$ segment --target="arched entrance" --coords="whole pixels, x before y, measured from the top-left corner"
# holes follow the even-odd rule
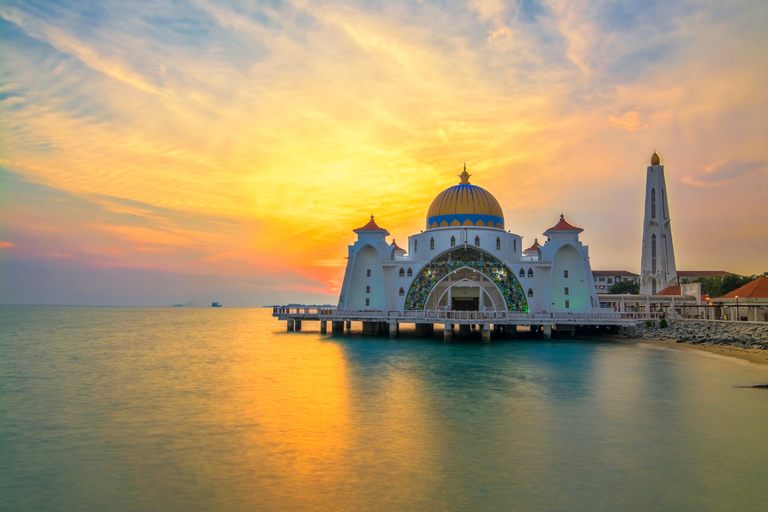
[[[514,311],[525,312],[529,310],[526,296],[514,273],[496,257],[478,248],[465,246],[451,249],[437,256],[419,270],[407,293],[404,309],[407,311],[437,309],[444,294],[451,285],[465,279],[468,281],[468,286],[482,288],[488,295],[497,311]],[[441,289],[432,299],[434,287],[442,283]],[[443,280],[449,275],[453,275],[455,282]],[[501,296],[500,301],[491,288],[492,285]],[[428,305],[429,298],[435,301]]]
[[[464,267],[450,273],[435,285],[427,298],[425,305],[425,310],[449,309],[455,311],[507,311],[506,303],[502,294],[498,288],[489,277],[480,272],[468,267]]]

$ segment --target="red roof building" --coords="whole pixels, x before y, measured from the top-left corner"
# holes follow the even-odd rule
[[[727,299],[731,298],[734,299],[737,297],[740,299],[768,299],[768,277],[762,276],[733,291],[718,298],[719,299]]]
[[[373,214],[371,215],[370,220],[367,224],[360,228],[355,229],[352,231],[356,233],[363,231],[382,231],[386,232],[386,230],[380,227],[375,223]]]
[[[678,285],[673,285],[665,288],[655,294],[655,295],[660,296],[682,296],[682,287]],[[707,301],[711,298],[703,293],[701,293],[701,299],[703,303]]]
[[[535,251],[542,246],[538,243],[538,239],[536,238],[533,245],[524,251],[524,252]]]
[[[547,231],[583,231],[583,228],[576,227],[569,223],[565,218],[564,214],[561,214],[559,222],[554,226],[548,229]]]

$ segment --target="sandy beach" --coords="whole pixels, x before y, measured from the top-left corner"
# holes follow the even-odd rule
[[[655,339],[637,339],[627,340],[634,342],[665,346],[676,348],[702,351],[723,356],[732,357],[748,361],[754,363],[768,365],[768,351],[757,349],[746,349],[729,346],[722,346],[698,344],[679,343],[674,340],[668,339]]]

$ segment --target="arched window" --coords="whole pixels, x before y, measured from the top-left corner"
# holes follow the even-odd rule
[[[476,236],[475,239],[475,246],[480,246],[480,240],[479,236]]]
[[[430,250],[434,250],[435,248],[434,238],[432,237],[430,240]]]
[[[527,291],[529,299],[534,297],[534,293],[532,289],[533,288],[529,288],[528,293]]]
[[[451,247],[455,246],[456,240],[455,241],[455,236],[452,236],[450,241],[450,245]]]
[[[412,277],[413,273],[411,268],[408,268],[407,275],[408,277]]]
[[[661,191],[662,193],[662,207],[663,219],[667,219],[666,201],[665,198],[665,191],[662,187]]]
[[[528,273],[528,277],[530,278],[534,277],[534,273],[532,269],[533,268],[529,268]]]
[[[496,250],[500,250],[501,248],[501,242],[499,237],[497,237],[496,242]]]
[[[656,266],[657,244],[657,238],[655,234],[653,234],[651,238],[651,243],[652,247],[651,249],[652,255],[651,253],[652,261],[652,273],[656,273]]]
[[[399,296],[404,296],[404,289],[402,286],[399,290]]]
[[[525,276],[525,271],[522,267],[519,272],[519,277],[524,278]]]
[[[418,240],[415,240],[414,243],[414,252],[417,252],[418,248]]]
[[[656,218],[656,194],[655,189],[652,189],[651,194],[651,218],[654,219]]]
[[[513,240],[513,251],[516,252],[516,240]]]
[[[652,280],[652,294],[655,295],[657,291],[657,282],[654,278],[654,280]]]
[[[404,268],[401,267],[399,270],[399,275],[400,277],[404,277],[405,273]]]

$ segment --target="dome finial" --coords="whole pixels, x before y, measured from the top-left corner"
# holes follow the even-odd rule
[[[564,213],[561,213],[560,220],[565,220],[565,218]]]
[[[460,179],[460,184],[469,184],[469,178],[471,175],[467,173],[466,168],[466,161],[464,164],[464,168],[463,173],[459,175]]]
[[[654,152],[651,159],[651,165],[660,165],[660,158],[658,154],[657,154],[655,150]]]

